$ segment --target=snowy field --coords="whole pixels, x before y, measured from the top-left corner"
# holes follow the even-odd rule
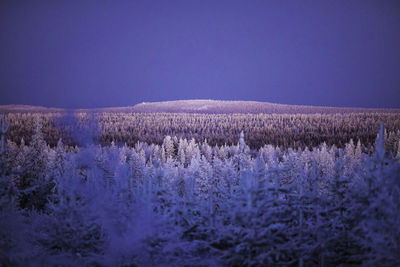
[[[115,143],[100,142],[96,124],[77,133],[79,146],[64,145],[61,138],[56,145],[48,145],[45,137],[49,135],[47,120],[42,117],[29,126],[33,129],[28,142],[15,135],[22,124],[18,125],[12,115],[7,115],[12,124],[9,129],[3,124],[1,155],[0,220],[0,261],[2,266],[335,266],[339,265],[400,266],[400,140],[398,136],[398,117],[385,118],[390,131],[366,126],[370,132],[375,131],[373,144],[365,144],[356,138],[338,145],[321,143],[311,148],[301,143],[294,149],[289,146],[265,144],[257,148],[247,146],[254,130],[245,128],[243,134],[236,130],[228,133],[236,140],[223,145],[210,145],[204,140],[164,135],[159,142],[136,142],[132,146]],[[362,121],[349,127],[357,134],[364,125]],[[171,125],[159,125],[160,134]],[[52,127],[54,135],[61,134]]]

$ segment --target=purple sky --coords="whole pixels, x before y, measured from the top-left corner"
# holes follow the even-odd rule
[[[400,107],[400,1],[363,0],[357,1],[199,1],[193,0],[173,1],[35,1],[1,0],[0,5],[0,104],[24,104],[74,108],[81,107],[129,106],[141,102],[183,99],[198,99],[253,100],[292,104],[373,107]]]

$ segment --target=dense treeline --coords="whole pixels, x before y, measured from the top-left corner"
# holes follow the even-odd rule
[[[7,114],[7,119],[11,121],[10,139],[19,144],[22,137],[28,144],[33,133],[36,117],[40,117],[43,127],[43,133],[48,144],[55,146],[59,138],[63,138],[64,142],[69,145],[78,145],[83,142],[81,138],[85,135],[93,135],[95,130],[99,140],[104,146],[112,142],[123,145],[134,146],[138,141],[143,142],[161,144],[166,134],[178,138],[195,139],[198,143],[206,140],[211,145],[231,145],[236,143],[238,134],[243,130],[247,137],[246,143],[253,149],[257,149],[267,144],[284,148],[312,148],[325,142],[328,146],[335,145],[341,148],[352,139],[356,142],[358,140],[367,147],[372,146],[380,123],[384,123],[386,130],[385,136],[388,148],[396,150],[396,143],[400,136],[400,115],[396,113],[356,113],[334,114],[201,114],[167,113],[84,113],[75,114],[49,113],[35,114],[27,113]]]
[[[266,145],[252,152],[246,143],[250,137],[241,133],[238,144],[229,146],[211,146],[207,143],[179,138],[177,142],[169,136],[164,137],[161,144],[136,143],[134,147],[112,145],[104,146],[95,144],[97,137],[84,134],[85,145],[67,150],[60,139],[54,148],[47,146],[39,123],[36,123],[29,146],[25,143],[3,142],[0,151],[0,262],[6,266],[249,266],[348,266],[353,265],[376,266],[399,266],[400,228],[400,147],[393,153],[385,152],[383,126],[370,153],[363,153],[363,144],[350,142],[342,148],[322,144],[312,149],[287,149]]]

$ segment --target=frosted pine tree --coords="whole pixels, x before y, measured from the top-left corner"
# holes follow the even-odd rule
[[[182,166],[186,166],[186,157],[185,152],[187,148],[188,144],[186,139],[180,139],[179,142],[178,146],[178,150],[177,154],[178,160]]]
[[[400,139],[397,144],[397,149],[396,158],[399,159],[400,159]]]
[[[128,162],[130,159],[130,152],[131,152],[129,148],[126,143],[120,148],[119,153],[119,162],[120,164],[124,164]]]
[[[238,152],[235,156],[235,163],[237,170],[242,170],[249,169],[250,165],[250,158],[249,154],[248,154],[250,150],[248,146],[246,144],[244,138],[244,133],[245,132],[241,131],[238,144],[237,146],[238,148]]]
[[[199,198],[203,199],[207,199],[210,187],[209,179],[211,179],[212,172],[211,171],[211,167],[210,165],[204,156],[200,156],[202,157],[198,157],[192,158],[192,162],[189,169],[193,179],[194,179],[194,185],[195,193]]]
[[[167,155],[164,145],[161,145],[160,152],[160,159],[161,163],[165,163],[167,160]]]
[[[214,149],[214,156],[215,156],[221,159],[221,160],[225,160],[227,157],[227,150],[226,145],[220,147],[216,146]]]
[[[1,136],[0,149],[0,261],[3,266],[9,266],[28,265],[27,259],[34,253],[35,249],[30,244],[28,236],[32,234],[31,231],[30,225],[26,223],[26,220],[18,209],[17,199],[19,195],[19,191],[14,184],[14,176],[13,172],[7,163],[6,158],[7,151],[6,146],[6,135],[8,132],[10,123],[6,123],[5,114],[2,115],[0,132]]]
[[[239,141],[238,146],[239,144],[239,153],[246,153],[248,149],[248,148],[245,142],[244,137],[244,133],[242,130],[240,133]]]
[[[276,154],[276,149],[271,145],[266,145],[260,149],[260,154],[263,158],[266,163],[266,164],[268,168],[271,167],[275,166],[275,162],[274,162],[276,158],[275,156]]]
[[[256,159],[254,170],[255,175],[256,179],[261,181],[265,179],[266,173],[266,166],[265,162],[263,158],[259,153]]]
[[[360,256],[364,265],[375,265],[382,264],[386,266],[398,266],[400,262],[399,254],[400,232],[398,225],[400,222],[400,167],[399,162],[389,157],[385,154],[384,133],[382,124],[375,143],[375,151],[373,155],[366,160],[365,172],[352,197],[353,201],[351,208],[355,215],[357,226],[354,230],[354,235],[364,237],[360,240],[363,247],[362,256]]]
[[[174,189],[178,176],[178,169],[176,161],[171,157],[169,157],[164,165],[164,174],[163,178],[164,182],[171,193],[175,188]]]
[[[97,172],[98,178],[98,179],[101,178],[102,182],[107,183],[112,183],[113,178],[114,174],[114,165],[113,158],[117,156],[116,154],[109,152],[115,152],[113,148],[113,150],[109,150],[105,147],[102,147],[98,146],[96,150],[95,159],[95,168],[93,168],[89,171]]]
[[[82,261],[88,260],[93,255],[103,253],[104,245],[106,241],[106,237],[102,227],[99,212],[101,208],[96,197],[100,198],[104,197],[103,187],[98,185],[102,182],[89,176],[95,173],[90,173],[86,182],[83,182],[77,174],[73,170],[69,170],[68,175],[69,179],[59,179],[57,194],[54,199],[49,202],[48,207],[48,215],[44,216],[37,221],[36,229],[41,233],[38,237],[38,243],[45,248],[67,258]]]
[[[347,176],[348,175],[352,173],[353,173],[355,162],[355,150],[356,148],[352,139],[350,139],[349,144],[348,142],[345,146],[344,152],[344,157],[345,161],[344,162]]]
[[[44,139],[42,132],[40,123],[38,118],[36,121],[36,126],[34,135],[32,136],[32,140],[29,146],[28,155],[27,154],[28,159],[29,169],[31,175],[35,177],[43,176],[46,171],[47,153],[46,155],[47,149],[47,145]]]
[[[172,138],[168,135],[164,138],[163,142],[163,146],[165,150],[165,154],[166,158],[170,157],[174,157],[175,153],[174,143],[173,142]]]
[[[355,146],[353,140],[354,139],[350,139],[349,143],[346,144],[345,149],[346,155],[350,157],[353,157],[355,153]]]
[[[211,163],[212,161],[212,150],[210,146],[208,145],[207,140],[206,138],[205,140],[201,146],[201,151],[204,156],[207,160],[207,161]]]
[[[21,141],[19,147],[18,153],[16,159],[15,165],[18,170],[22,168],[25,164],[26,160],[26,156],[28,152],[28,148],[25,144],[25,142],[24,138],[21,138]]]
[[[199,150],[198,146],[193,138],[192,138],[188,144],[185,155],[186,163],[186,165],[190,165],[191,161],[193,157],[199,154]]]
[[[41,130],[41,126],[38,118],[37,117],[35,132],[32,138],[26,157],[25,167],[18,180],[18,187],[21,191],[20,204],[22,208],[34,208],[40,210],[44,209],[48,197],[51,193],[52,188],[54,187],[54,183],[52,180],[48,180],[46,173],[48,169],[48,149]]]
[[[16,143],[12,142],[14,141],[7,140],[6,145],[6,161],[7,165],[14,169],[16,169],[18,165],[17,164],[17,159],[19,152],[19,148]]]
[[[293,264],[292,260],[296,258],[295,251],[291,249],[292,240],[291,235],[292,233],[290,224],[295,222],[292,218],[294,213],[287,200],[283,198],[278,197],[281,192],[281,188],[279,184],[273,187],[264,186],[264,183],[256,178],[253,173],[246,171],[241,171],[240,188],[227,202],[226,206],[229,216],[229,223],[220,234],[217,239],[219,241],[218,246],[224,248],[221,252],[222,257],[227,265],[238,266],[274,266],[278,264],[286,265]]]
[[[357,145],[354,153],[355,159],[355,160],[359,161],[360,159],[361,161],[362,149],[361,143],[360,138],[357,143]]]
[[[145,159],[142,154],[137,153],[134,151],[132,151],[131,156],[130,166],[131,170],[131,174],[132,184],[133,186],[137,186],[138,184],[143,183],[144,179]]]
[[[375,155],[378,159],[379,160],[383,161],[385,157],[384,133],[384,127],[382,123],[381,122],[379,132],[376,139],[375,144]]]
[[[315,156],[319,166],[320,166],[323,175],[327,177],[332,177],[333,175],[334,158],[328,149],[328,148],[325,142],[320,146],[320,147],[318,151]],[[350,152],[352,153],[352,159],[354,156],[354,152]]]
[[[5,116],[6,115],[2,114],[1,129],[1,134],[0,161],[1,174],[3,177],[6,173],[6,139],[6,135],[9,129],[10,124],[5,122]]]
[[[66,152],[61,138],[60,138],[57,144],[57,146],[55,150],[54,160],[52,166],[52,172],[53,170],[55,176],[58,177],[63,177],[64,173],[65,173],[66,163]]]
[[[10,123],[6,123],[5,115],[2,114],[1,126],[0,131],[1,136],[0,147],[0,211],[9,210],[15,210],[16,206],[16,199],[18,195],[18,191],[14,184],[13,177],[15,175],[12,170],[8,164],[6,156],[7,156],[6,137],[9,129]]]
[[[227,172],[226,167],[227,166],[224,161],[223,161],[217,157],[214,157],[213,161],[212,172],[211,187],[212,185],[214,196],[218,199],[224,199],[228,198],[230,194],[230,190],[229,189],[232,182]]]

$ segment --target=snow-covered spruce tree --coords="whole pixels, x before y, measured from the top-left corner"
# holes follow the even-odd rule
[[[272,167],[275,166],[275,161],[277,157],[277,152],[275,148],[271,145],[267,145],[261,148],[260,147],[259,153],[263,158],[266,163],[267,168],[268,167]]]
[[[223,161],[217,157],[214,157],[212,167],[212,172],[211,185],[213,189],[213,194],[215,198],[217,207],[218,210],[221,205],[220,201],[222,202],[230,197],[231,192],[230,191],[231,186],[233,182],[232,175],[233,171],[233,167],[231,173],[229,170],[229,165],[227,161]]]
[[[5,122],[5,115],[3,114],[2,116],[0,132],[1,136],[0,151],[0,262],[2,266],[20,266],[27,265],[34,255],[36,250],[30,241],[31,227],[26,221],[18,208],[18,204],[17,199],[19,195],[19,191],[14,184],[15,172],[7,162],[6,156],[7,152],[6,147],[6,135],[8,132],[10,124]]]
[[[160,150],[160,158],[162,163],[165,163],[167,160],[166,151],[164,145],[161,145]]]
[[[269,184],[266,178],[262,179],[255,173],[248,171],[242,171],[241,176],[239,189],[226,204],[225,208],[227,209],[229,222],[221,225],[223,230],[219,231],[216,240],[212,245],[220,250],[219,252],[225,264],[232,266],[267,266],[279,264],[294,264],[297,257],[296,250],[291,248],[290,244],[292,239],[291,223],[294,223],[292,208],[287,200],[278,196],[287,191],[280,184],[280,180],[274,179],[278,184]]]
[[[219,159],[224,160],[227,158],[227,147],[228,146],[224,145],[219,147],[217,145],[214,149],[214,157],[218,157]]]
[[[315,154],[315,158],[317,162],[317,163],[321,169],[322,173],[323,176],[328,177],[332,177],[333,175],[334,159],[334,155],[329,150],[325,142],[321,144],[319,148]]]
[[[189,142],[188,147],[187,146],[185,157],[186,155],[186,164],[189,165],[190,165],[191,161],[193,157],[199,157],[200,155],[200,150],[195,140],[195,139],[192,138]]]
[[[290,247],[293,224],[293,208],[287,198],[281,197],[288,193],[286,186],[282,186],[281,175],[282,169],[276,160],[274,169],[265,170],[265,165],[260,154],[256,160],[255,172],[245,169],[240,171],[240,180],[238,184],[233,186],[231,197],[223,203],[222,214],[226,216],[220,216],[217,224],[221,230],[216,232],[215,240],[210,244],[219,251],[216,253],[220,255],[225,264],[235,266],[242,265],[255,266],[260,265],[291,264],[295,263],[298,254],[295,249]]]
[[[91,171],[96,171],[98,176],[97,177],[101,182],[109,184],[114,182],[113,180],[116,166],[116,162],[118,162],[118,156],[117,152],[114,147],[109,149],[106,147],[97,146],[95,149],[94,160],[96,167],[88,170]]]
[[[283,188],[285,193],[281,196],[288,201],[289,210],[293,211],[291,219],[288,220],[288,234],[294,240],[290,251],[293,253],[295,262],[302,266],[318,265],[323,266],[328,263],[327,258],[329,257],[328,248],[328,243],[330,236],[330,219],[327,207],[326,192],[326,186],[321,167],[314,158],[305,164],[304,169],[301,169],[298,180],[292,185],[288,185]],[[303,153],[302,156],[308,156]]]
[[[18,153],[16,157],[14,165],[15,165],[17,170],[21,170],[23,167],[26,161],[26,156],[28,153],[28,146],[26,146],[24,138],[21,138],[20,144],[19,146]]]
[[[144,180],[144,184],[138,184],[139,188],[145,184],[148,184],[150,181],[153,194],[153,210],[159,215],[165,217],[171,217],[171,209],[174,202],[174,194],[178,192],[173,192],[173,186],[172,181],[175,181],[177,172],[175,168],[175,163],[171,157],[164,165],[156,157],[153,161],[153,168],[151,168],[153,173],[151,177],[147,176],[146,179],[151,179],[151,181]],[[167,181],[166,176],[169,176]]]
[[[8,166],[14,170],[17,169],[17,160],[19,152],[19,148],[17,144],[12,141],[8,140],[6,142],[6,162],[7,166]]]
[[[212,175],[212,171],[211,167],[206,158],[202,155],[202,156],[193,158],[189,167],[189,174],[192,178],[194,182],[194,191],[196,196],[201,199],[208,199],[209,195],[210,185],[211,187],[210,180]]]
[[[178,165],[176,161],[171,157],[169,157],[164,165],[164,169],[163,182],[165,185],[168,191],[170,191],[172,193],[177,188],[175,187],[178,180]]]
[[[36,238],[38,243],[44,250],[46,257],[55,261],[55,265],[59,264],[68,259],[69,264],[89,265],[91,263],[96,261],[97,257],[103,253],[106,240],[106,234],[102,226],[100,212],[102,208],[99,204],[106,192],[104,180],[98,178],[102,171],[97,168],[93,157],[88,164],[84,180],[76,162],[66,169],[62,177],[56,177],[57,181],[57,190],[53,198],[48,202],[46,214],[36,217],[33,223],[37,233]]]
[[[64,177],[64,174],[67,166],[66,165],[67,156],[62,139],[59,139],[59,140],[55,149],[51,164],[51,172],[54,177]]]
[[[165,150],[165,154],[167,160],[168,157],[173,157],[175,154],[174,142],[173,141],[171,137],[172,136],[167,135],[164,139],[163,142],[163,146]]]
[[[286,170],[285,174],[282,181],[285,184],[289,184],[297,182],[301,173],[301,170],[303,170],[303,167],[299,159],[298,153],[297,153],[291,149],[290,149],[283,155],[282,160],[282,165]],[[264,162],[263,157],[261,155],[260,159]],[[264,163],[265,164],[265,170],[266,168],[266,164]]]
[[[6,155],[6,135],[9,129],[10,124],[5,122],[5,116],[6,115],[2,114],[1,129],[1,141],[0,146],[1,144],[0,151],[0,160],[1,176],[5,176],[7,171],[6,164],[7,164]]]
[[[202,154],[209,163],[213,162],[212,161],[212,150],[210,146],[208,145],[207,140],[206,138],[201,146],[201,152]]]
[[[185,153],[188,145],[187,140],[185,139],[180,138],[179,140],[177,156],[178,160],[182,166],[187,166],[186,163],[186,157]]]
[[[48,165],[48,148],[43,136],[39,120],[37,117],[35,131],[28,149],[25,160],[23,170],[19,176],[17,182],[18,189],[21,190],[20,199],[19,198],[20,207],[23,208],[43,210],[47,203],[47,198],[51,195],[54,185],[54,181],[53,181],[47,177]]]
[[[345,164],[346,158],[343,154],[343,150],[340,150],[334,166],[332,168],[333,176],[325,177],[324,181],[325,189],[319,197],[322,201],[322,212],[320,218],[325,219],[323,227],[325,232],[328,233],[324,245],[324,260],[325,264],[334,265],[341,265],[339,264],[350,265],[358,263],[352,259],[351,255],[359,253],[360,247],[357,241],[351,233],[354,228],[354,218],[349,206],[352,201],[352,197],[350,192],[354,182],[353,177],[348,175],[348,170]]]
[[[351,197],[352,201],[349,207],[355,219],[353,223],[355,224],[352,234],[358,241],[362,249],[358,254],[353,254],[351,257],[365,265],[372,266],[380,264],[387,266],[396,266],[400,265],[400,231],[398,226],[400,222],[400,166],[399,162],[385,154],[384,137],[383,125],[382,124],[376,141],[374,154],[365,161],[365,172],[360,180],[354,187],[354,191]]]
[[[362,147],[360,139],[358,139],[357,144],[354,155],[356,160],[360,160],[361,159],[362,151]]]
[[[249,148],[246,144],[244,138],[244,133],[245,132],[241,131],[238,144],[237,147],[238,151],[234,158],[235,166],[238,171],[242,170],[249,169],[251,164],[250,163],[250,157],[249,153],[250,149]]]
[[[137,153],[133,150],[130,156],[131,159],[129,164],[131,172],[131,174],[132,186],[136,187],[135,186],[140,183],[143,183],[144,175],[145,163],[145,159],[142,154]]]
[[[396,158],[399,159],[400,159],[400,140],[399,140],[397,145],[397,149]]]

